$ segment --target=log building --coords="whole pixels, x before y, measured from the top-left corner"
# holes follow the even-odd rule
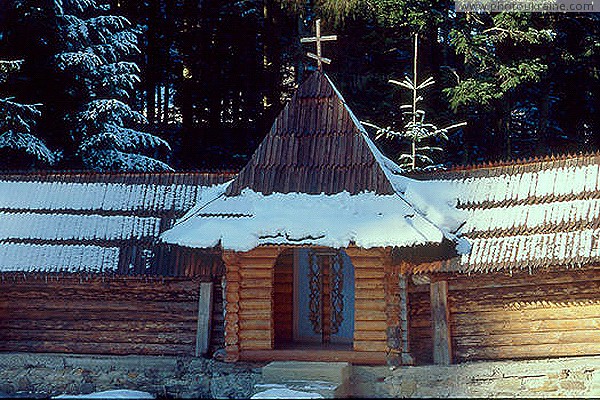
[[[192,173],[126,174],[55,173],[0,175],[0,350],[124,354],[201,355],[224,345],[228,361],[304,360],[347,361],[363,364],[445,364],[474,360],[518,359],[600,354],[600,155],[580,155],[459,168],[447,171],[407,175],[378,150],[327,75],[319,70],[308,77],[282,111],[248,163],[237,175]]]
[[[119,173],[109,174],[59,172],[49,173],[0,174],[0,351],[15,351],[126,354],[193,355],[212,351],[223,344],[221,279],[224,272],[220,255],[212,251],[183,249],[161,243],[157,238],[201,198],[204,189],[232,178],[231,174],[185,173],[161,173],[151,174]],[[207,343],[208,333],[199,320],[212,321],[211,343]],[[215,300],[210,307],[210,294]]]

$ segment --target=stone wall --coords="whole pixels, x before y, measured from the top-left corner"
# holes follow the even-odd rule
[[[355,394],[370,397],[430,398],[451,397],[476,397],[480,398],[495,397],[600,397],[600,356],[520,361],[473,362],[447,366],[432,366],[402,367],[393,371],[363,367],[354,367]]]
[[[198,358],[143,356],[104,356],[16,353],[0,354],[0,396],[27,397],[47,397],[63,393],[85,393],[116,389],[126,389],[146,391],[160,398],[249,398],[258,390],[256,385],[264,382],[262,367],[266,364],[238,363],[233,364]],[[473,362],[447,366],[400,367],[394,370],[384,367],[352,366],[348,384],[343,392],[354,397],[436,398],[451,397],[474,397],[478,398],[499,397],[589,397],[600,398],[600,356],[521,361]]]
[[[262,365],[245,363],[229,364],[201,358],[162,357],[156,356],[104,356],[16,353],[0,354],[0,397],[14,396],[45,397],[64,393],[77,394],[116,389],[126,389],[146,391],[161,398],[249,398],[253,393],[255,384],[259,381]]]

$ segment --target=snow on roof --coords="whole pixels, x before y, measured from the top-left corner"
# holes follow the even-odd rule
[[[119,260],[119,248],[89,245],[65,245],[43,244],[3,243],[0,246],[0,272],[26,271],[35,272],[106,272],[115,270]]]
[[[510,165],[471,167],[465,170],[443,172],[442,179],[434,174],[429,176],[433,183],[445,184],[458,196],[458,207],[468,214],[466,222],[457,233],[472,244],[472,250],[460,256],[452,271],[470,272],[501,270],[505,271],[528,270],[551,267],[575,267],[600,261],[600,155],[577,155],[558,158],[524,161]]]
[[[446,183],[419,182],[399,175],[402,171],[379,151],[327,75],[317,70],[302,84],[281,113],[249,162],[231,183],[223,186],[208,199],[203,197],[197,206],[161,237],[164,241],[190,247],[212,247],[219,244],[226,249],[246,251],[262,244],[318,245],[338,248],[354,244],[363,248],[398,246],[441,242],[444,238],[459,241],[453,233],[465,219],[455,207],[457,200]]]
[[[155,173],[151,174],[129,173],[63,173],[15,174],[0,174],[0,271],[66,271],[123,272],[148,273],[147,264],[157,261],[159,244],[158,235],[192,207],[208,185],[229,179],[232,174],[176,173]]]
[[[218,187],[209,195],[201,198],[201,203],[180,220],[175,226],[161,236],[164,241],[189,247],[212,247],[220,244],[223,248],[239,251],[247,251],[262,244],[317,245],[338,248],[353,244],[365,248],[395,246],[407,246],[432,242],[442,242],[445,231],[456,230],[463,221],[460,211],[453,207],[450,198],[439,192],[428,200],[428,205],[419,194],[419,188],[426,187],[430,193],[436,193],[436,189],[429,184],[406,179],[404,195],[380,195],[369,191],[352,195],[347,192],[330,195],[317,195],[301,193],[277,193],[266,195],[246,189],[238,196],[224,196],[226,185]],[[419,205],[420,211],[416,210],[411,201]]]

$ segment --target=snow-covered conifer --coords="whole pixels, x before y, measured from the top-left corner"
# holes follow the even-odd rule
[[[156,136],[141,130],[146,121],[143,115],[133,110],[126,102],[132,95],[135,86],[140,80],[138,66],[130,60],[132,56],[140,53],[137,43],[139,31],[123,16],[104,15],[105,7],[97,0],[54,0],[59,18],[59,32],[62,39],[62,50],[55,55],[55,63],[58,71],[72,77],[73,97],[81,101],[81,106],[66,116],[66,121],[71,128],[71,135],[77,143],[77,155],[86,167],[98,170],[127,170],[142,171],[169,170],[168,165],[152,157],[152,152],[162,149],[169,149],[168,143]]]
[[[6,98],[0,97],[0,149],[4,155],[0,158],[0,165],[7,167],[23,166],[24,162],[16,162],[16,158],[25,154],[29,156],[33,160],[45,164],[53,164],[56,159],[56,155],[48,148],[44,142],[35,135],[35,127],[41,114],[38,104],[23,104],[10,97]],[[22,60],[0,60],[0,83],[5,82],[10,74],[17,73],[22,65]],[[20,161],[25,161],[26,156]],[[10,157],[10,155],[15,155],[15,157]]]

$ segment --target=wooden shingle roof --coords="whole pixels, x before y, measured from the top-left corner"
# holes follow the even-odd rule
[[[264,194],[279,193],[334,194],[346,191],[352,194],[368,191],[380,194],[394,194],[393,189],[376,157],[364,137],[358,122],[333,84],[323,72],[318,70],[302,83],[291,100],[280,113],[269,132],[259,146],[248,163],[227,190],[226,195],[231,196],[239,195],[243,189],[248,188]]]
[[[515,271],[519,270],[532,271],[540,268],[567,267],[576,267],[600,262],[600,154],[589,154],[526,160],[510,164],[490,164],[430,174],[429,179],[444,181],[458,193],[458,207],[469,214],[460,232],[472,245],[471,252],[441,266],[442,270],[460,272]]]
[[[128,274],[176,274],[159,258],[164,255],[159,249],[158,236],[194,205],[206,187],[233,179],[233,173],[205,173],[201,172],[181,173],[102,173],[80,172],[38,172],[34,173],[12,173],[0,174],[0,272],[19,271],[61,272],[102,272]],[[164,267],[165,271],[151,268],[151,264]]]

